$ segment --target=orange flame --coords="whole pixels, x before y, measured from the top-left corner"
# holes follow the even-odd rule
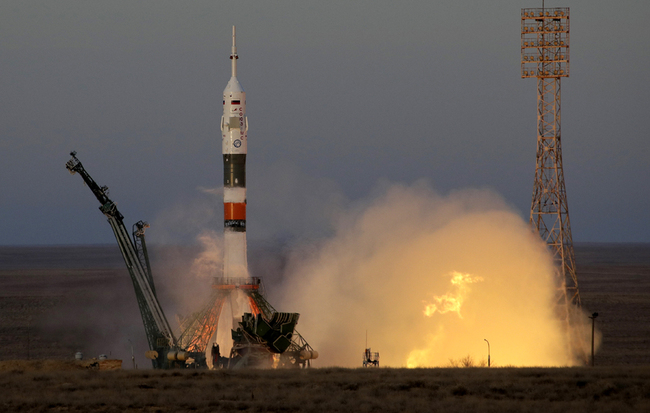
[[[469,290],[468,284],[484,281],[482,277],[473,277],[469,274],[465,274],[455,271],[450,274],[452,276],[451,283],[452,285],[456,286],[456,293],[447,293],[441,296],[434,296],[434,303],[427,304],[425,307],[424,314],[430,318],[436,311],[442,314],[452,311],[457,313],[459,318],[463,318],[460,312],[461,307]]]

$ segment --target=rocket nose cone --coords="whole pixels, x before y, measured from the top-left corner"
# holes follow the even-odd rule
[[[239,93],[244,92],[244,91],[239,82],[237,78],[233,76],[234,77],[231,77],[225,89],[224,90],[224,94],[229,93]]]

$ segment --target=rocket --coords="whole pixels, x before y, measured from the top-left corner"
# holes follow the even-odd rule
[[[237,56],[235,25],[232,30],[231,68],[232,72],[231,77],[223,92],[223,114],[221,119],[222,147],[224,173],[224,277],[248,277],[247,260],[246,225],[246,165],[248,121],[246,115],[246,95],[237,78]]]

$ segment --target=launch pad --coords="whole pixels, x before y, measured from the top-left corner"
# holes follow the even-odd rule
[[[203,309],[181,321],[181,328],[184,332],[179,339],[181,346],[193,351],[205,351],[216,334],[224,305],[233,299],[233,294],[243,294],[251,311],[243,314],[242,320],[236,329],[232,330],[233,345],[229,357],[222,357],[217,343],[213,344],[211,354],[213,367],[236,368],[251,366],[308,367],[312,359],[318,358],[318,354],[295,329],[299,317],[298,313],[278,313],[264,297],[264,287],[260,277],[214,277],[212,287],[212,293]]]
[[[71,152],[72,159],[65,164],[71,174],[79,173],[100,203],[99,209],[108,219],[132,280],[149,345],[146,355],[151,360],[154,368],[208,367],[208,346],[214,340],[223,306],[234,294],[242,293],[247,299],[251,312],[244,314],[238,327],[232,331],[233,347],[229,357],[222,357],[217,353],[217,363],[213,363],[213,367],[238,368],[251,366],[310,367],[310,360],[317,358],[318,354],[295,329],[299,317],[298,313],[278,313],[263,296],[263,285],[261,279],[256,277],[250,278],[214,278],[211,293],[207,301],[200,310],[180,320],[180,336],[176,337],[158,300],[145,240],[145,230],[150,225],[140,220],[134,225],[131,239],[116,204],[108,196],[108,187],[98,185],[87,172],[76,156],[76,152]]]

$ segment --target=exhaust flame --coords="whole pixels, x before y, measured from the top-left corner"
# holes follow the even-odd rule
[[[472,277],[468,274],[463,274],[455,271],[450,274],[452,275],[451,284],[455,286],[457,290],[455,294],[447,293],[441,296],[434,297],[435,304],[427,304],[425,307],[424,314],[429,317],[433,315],[437,311],[442,314],[452,311],[457,313],[458,317],[462,319],[463,318],[460,312],[461,307],[466,295],[470,289],[466,285],[484,280],[480,277]]]

